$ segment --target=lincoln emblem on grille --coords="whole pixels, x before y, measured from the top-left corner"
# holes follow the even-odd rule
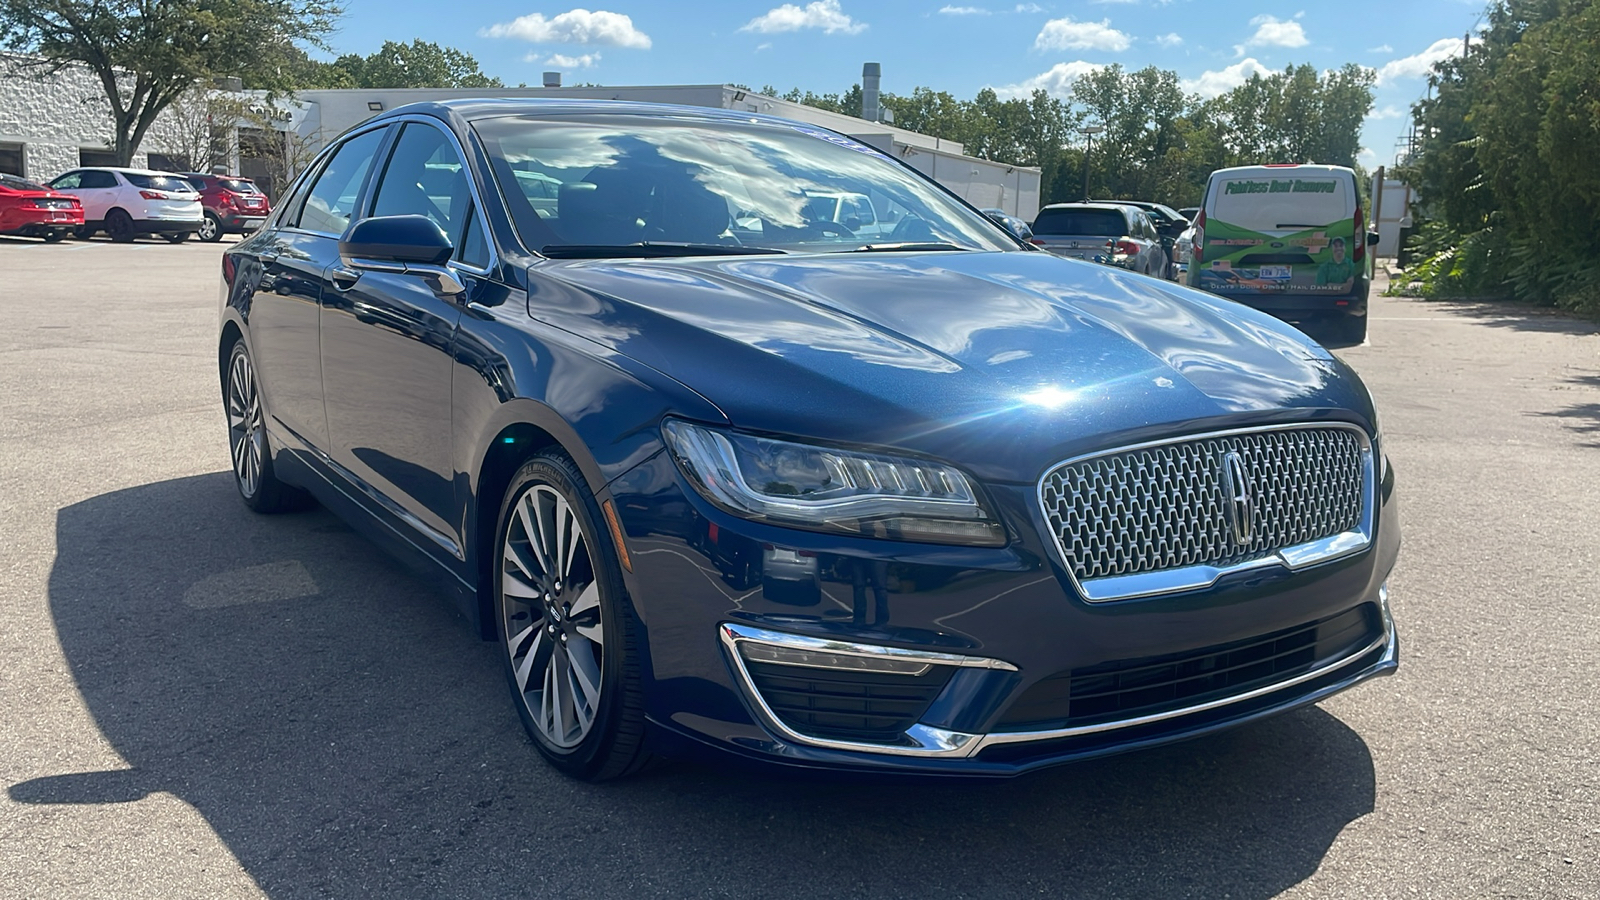
[[[1240,452],[1229,451],[1222,455],[1223,478],[1227,493],[1227,515],[1234,539],[1240,545],[1248,545],[1252,537],[1252,512],[1253,502],[1244,464]]]

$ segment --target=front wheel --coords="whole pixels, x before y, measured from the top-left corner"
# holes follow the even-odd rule
[[[496,536],[494,566],[496,609],[506,675],[521,722],[541,753],[556,769],[581,780],[601,781],[633,773],[651,761],[644,743],[644,718],[636,624],[626,600],[615,550],[600,523],[600,511],[574,462],[557,452],[535,456],[516,473],[502,505]]]
[[[229,429],[229,444],[236,488],[247,506],[259,513],[287,512],[310,507],[311,500],[308,494],[281,481],[276,477],[264,424],[264,416],[253,366],[247,347],[242,337],[232,348],[225,377],[224,399]]]

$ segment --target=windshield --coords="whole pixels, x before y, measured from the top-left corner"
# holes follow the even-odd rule
[[[13,190],[22,191],[46,191],[51,190],[42,185],[21,177],[7,174],[0,174],[0,186]]]
[[[1129,231],[1124,215],[1118,211],[1106,209],[1046,209],[1041,211],[1033,225],[1035,235],[1077,235],[1115,237],[1122,237]]]
[[[190,182],[177,176],[161,175],[153,175],[125,172],[124,177],[134,186],[142,189],[157,190],[172,192],[192,192],[196,189]]]
[[[522,238],[529,248],[562,256],[617,255],[617,247],[679,245],[708,252],[836,252],[879,249],[1015,250],[1018,246],[988,220],[951,199],[943,190],[866,146],[839,135],[796,123],[700,121],[629,115],[570,119],[507,117],[475,122]]]

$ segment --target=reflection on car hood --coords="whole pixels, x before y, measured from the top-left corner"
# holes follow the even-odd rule
[[[676,379],[710,399],[738,427],[833,441],[906,448],[958,462],[989,479],[1032,481],[1047,463],[1075,453],[1192,428],[1305,417],[1344,408],[1367,420],[1365,393],[1342,363],[1286,324],[1224,299],[1106,267],[1035,253],[964,253],[543,262],[530,280],[531,315],[601,342]]]

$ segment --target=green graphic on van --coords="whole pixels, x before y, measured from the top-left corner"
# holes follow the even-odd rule
[[[1211,218],[1205,223],[1202,261],[1197,267],[1195,286],[1219,293],[1254,293],[1284,291],[1316,293],[1350,292],[1360,269],[1352,258],[1355,238],[1353,218],[1345,218],[1278,237]],[[1225,191],[1233,194],[1235,185],[1293,184],[1287,181],[1271,182],[1234,181],[1226,184]],[[1320,182],[1302,182],[1322,190]]]

